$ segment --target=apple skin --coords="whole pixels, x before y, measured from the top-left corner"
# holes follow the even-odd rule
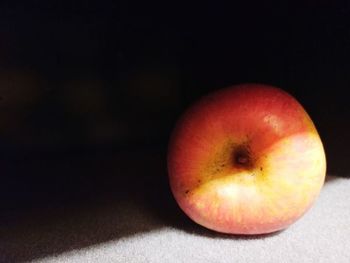
[[[310,117],[298,101],[282,89],[262,84],[241,84],[214,92],[202,98],[186,111],[175,127],[170,140],[168,152],[168,173],[171,190],[180,208],[195,222],[205,227],[219,232],[235,234],[265,234],[285,229],[306,213],[316,200],[324,184],[326,172],[326,157],[320,137]]]

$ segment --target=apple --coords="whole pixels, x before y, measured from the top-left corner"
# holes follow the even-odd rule
[[[326,157],[321,139],[310,117],[298,101],[282,89],[262,84],[241,84],[216,91],[202,98],[186,111],[176,125],[170,139],[168,153],[168,173],[171,190],[180,208],[195,222],[205,227],[219,232],[235,234],[261,234],[275,232],[286,228],[302,217],[315,202],[324,184],[326,171]]]

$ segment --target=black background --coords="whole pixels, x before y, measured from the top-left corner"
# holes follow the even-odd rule
[[[350,111],[347,92],[350,84],[350,47],[349,6],[340,2],[308,0],[301,5],[276,3],[266,4],[252,2],[231,4],[221,4],[215,1],[195,3],[132,1],[111,1],[58,3],[54,1],[2,4],[0,10],[0,146],[2,170],[0,187],[1,203],[7,209],[15,209],[55,201],[69,201],[90,198],[107,191],[118,192],[122,185],[126,195],[134,193],[134,182],[153,182],[147,186],[156,191],[168,192],[166,181],[166,149],[170,133],[176,120],[189,105],[201,96],[213,90],[244,82],[258,82],[278,86],[289,92],[301,102],[314,120],[325,146],[329,173],[346,176],[350,144],[348,135]]]

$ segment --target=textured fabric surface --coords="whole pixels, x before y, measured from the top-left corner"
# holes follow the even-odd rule
[[[288,229],[271,235],[245,237],[219,234],[205,229],[193,223],[181,213],[175,205],[170,207],[163,206],[158,209],[154,209],[145,202],[125,198],[111,199],[107,198],[103,201],[91,205],[50,210],[37,214],[33,214],[28,218],[6,225],[0,225],[0,262],[19,262],[23,261],[42,262],[158,262],[294,262],[350,262],[350,179],[328,176],[327,181],[316,203],[308,213]]]

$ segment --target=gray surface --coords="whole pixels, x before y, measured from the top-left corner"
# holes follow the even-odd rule
[[[312,208],[303,218],[286,230],[272,235],[247,237],[241,237],[218,234],[207,230],[191,222],[174,206],[155,209],[138,199],[122,198],[114,199],[106,198],[91,205],[50,209],[32,214],[28,217],[11,224],[1,224],[0,229],[0,262],[16,262],[21,261],[46,262],[179,262],[350,262],[350,179],[329,176],[318,200]],[[160,216],[166,213],[167,209],[173,211],[166,216]]]

